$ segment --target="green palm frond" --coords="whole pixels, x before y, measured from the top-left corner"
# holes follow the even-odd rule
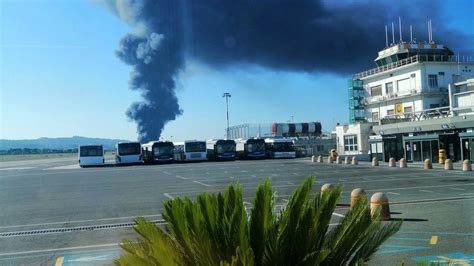
[[[342,187],[338,186],[331,190],[321,194],[311,195],[315,178],[308,178],[293,192],[285,208],[278,213],[275,211],[276,197],[269,180],[259,184],[254,195],[253,207],[248,218],[243,201],[242,186],[238,184],[232,184],[222,193],[211,194],[202,193],[193,200],[186,198],[175,198],[164,203],[163,216],[168,223],[165,230],[141,218],[137,218],[135,230],[140,238],[136,241],[124,240],[121,246],[125,252],[115,263],[121,265],[227,265],[231,266],[244,265],[325,265],[360,264],[368,261],[382,243],[401,228],[401,222],[381,222],[378,213],[371,217],[367,198],[359,200],[340,222],[330,230],[330,220],[342,193]]]

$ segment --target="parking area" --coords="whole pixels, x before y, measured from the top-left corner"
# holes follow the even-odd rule
[[[448,171],[442,169],[424,170],[418,166],[409,164],[408,169],[390,168],[385,165],[374,167],[367,163],[356,165],[314,163],[306,159],[220,162],[205,162],[201,163],[92,168],[82,169],[76,167],[74,161],[62,161],[30,163],[24,166],[18,163],[14,166],[4,165],[0,166],[0,246],[0,264],[36,263],[72,265],[85,261],[90,264],[102,264],[108,262],[120,252],[116,245],[125,237],[134,237],[131,227],[134,217],[140,215],[159,222],[162,203],[171,198],[188,196],[192,197],[201,192],[221,192],[229,183],[238,182],[243,186],[246,204],[251,205],[256,184],[270,177],[277,193],[277,204],[282,207],[291,193],[302,180],[309,176],[316,176],[315,193],[325,183],[340,184],[345,188],[342,200],[334,215],[335,222],[346,212],[351,190],[355,188],[362,188],[370,195],[376,192],[384,192],[389,198],[392,218],[405,220],[402,230],[387,241],[375,256],[371,264],[396,264],[402,262],[410,264],[420,261],[450,261],[473,264],[474,224],[474,172]]]

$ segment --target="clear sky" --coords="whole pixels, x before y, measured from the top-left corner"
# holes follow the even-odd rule
[[[125,112],[132,102],[140,100],[139,92],[128,90],[129,68],[114,55],[119,41],[130,30],[129,26],[120,20],[104,7],[92,1],[72,0],[0,0],[0,138],[15,139],[46,137],[64,137],[76,135],[93,137],[120,138],[133,140],[137,138],[135,124],[127,120]],[[347,77],[324,73],[296,73],[268,70],[258,66],[242,65],[223,70],[215,69],[189,60],[178,78],[178,97],[180,105],[184,112],[182,116],[166,125],[163,135],[166,139],[181,140],[191,138],[205,139],[223,137],[225,132],[225,101],[222,97],[223,92],[230,92],[230,124],[253,123],[285,122],[293,116],[295,122],[321,121],[324,130],[331,131],[334,127],[334,122],[346,123],[348,119]],[[473,0],[460,1],[445,1],[444,18],[432,18],[435,23],[448,23],[450,27],[472,34],[473,28]]]

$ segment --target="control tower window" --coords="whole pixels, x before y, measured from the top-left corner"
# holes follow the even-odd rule
[[[432,74],[428,75],[428,80],[429,88],[431,89],[438,88],[438,83],[437,76],[436,74],[432,75],[430,75]]]

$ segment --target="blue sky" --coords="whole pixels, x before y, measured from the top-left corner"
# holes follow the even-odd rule
[[[137,138],[135,124],[127,119],[125,112],[132,102],[140,100],[139,92],[128,90],[128,84],[130,67],[122,63],[115,55],[118,42],[131,29],[101,5],[93,1],[71,0],[38,0],[34,1],[0,0],[1,47],[0,52],[0,138],[15,139],[46,137],[60,137],[78,135],[94,137],[121,138],[133,140]],[[184,113],[165,127],[163,137],[178,140],[193,138],[205,139],[223,137],[225,132],[225,102],[221,95],[226,91],[232,94],[230,101],[230,124],[287,121],[294,115],[294,122],[321,121],[325,130],[333,130],[334,121],[344,123],[348,121],[347,76],[317,73],[296,73],[266,70],[258,66],[242,65],[223,70],[214,69],[194,61],[188,61],[185,68],[178,77],[177,96]],[[450,20],[440,21],[433,17],[434,23],[449,23],[450,27],[472,34],[473,22],[473,1],[455,1],[456,5],[445,4],[445,16]]]

